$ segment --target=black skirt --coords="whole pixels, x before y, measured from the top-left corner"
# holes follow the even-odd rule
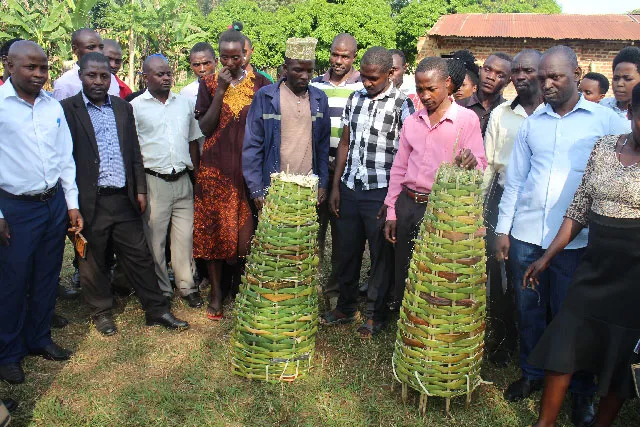
[[[640,338],[640,219],[622,219],[601,216],[592,212],[590,216],[588,245],[568,291],[562,308],[548,327],[529,358],[529,363],[543,369],[563,373],[572,373],[583,370],[598,375],[598,394],[606,395],[612,392],[623,398],[630,398],[635,396],[630,364],[640,360],[634,349]]]

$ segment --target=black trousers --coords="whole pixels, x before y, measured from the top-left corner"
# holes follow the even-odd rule
[[[387,298],[391,285],[391,267],[393,260],[393,247],[385,240],[383,230],[384,218],[377,219],[377,215],[384,202],[387,192],[387,188],[370,190],[358,189],[352,190],[341,183],[340,216],[337,221],[338,230],[340,234],[340,260],[338,266],[337,279],[340,291],[336,310],[348,315],[353,315],[357,311],[359,289],[359,279],[365,243],[369,244],[371,267],[371,273],[367,295],[366,318],[376,321],[386,321],[388,316]]]
[[[427,205],[426,203],[418,203],[410,197],[403,190],[400,194],[396,202],[396,231],[394,285],[391,297],[392,301],[402,301],[404,293],[406,280],[408,275],[409,264],[411,259],[414,247],[414,239],[417,238],[420,226],[424,216]]]
[[[324,296],[329,299],[338,297],[339,293],[339,287],[336,279],[336,275],[340,258],[339,253],[339,235],[337,223],[337,219],[330,211],[328,201],[331,195],[332,186],[330,184],[327,193],[327,198],[325,202],[318,206],[317,210],[318,214],[319,227],[318,234],[318,242],[321,262],[324,262],[327,230],[330,224],[331,230],[331,237],[332,241],[331,254],[331,273],[324,287]],[[329,178],[329,184],[333,179],[332,173]]]
[[[87,303],[91,307],[93,315],[109,312],[113,306],[113,296],[109,276],[109,266],[106,261],[106,253],[111,247],[117,256],[119,267],[139,298],[146,313],[152,316],[157,316],[169,311],[169,301],[161,292],[155,272],[155,265],[143,232],[141,217],[134,209],[127,195],[117,194],[106,196],[98,196],[96,204],[95,214],[91,224],[85,227],[83,233],[88,242],[86,259],[79,258],[79,265],[84,297]]]
[[[500,264],[496,259],[494,255],[496,239],[495,229],[498,221],[499,205],[504,189],[500,186],[496,175],[492,181],[485,199],[484,213],[485,225],[487,229],[486,240],[487,263],[486,268],[488,279],[488,335],[487,344],[490,351],[495,351],[501,348],[511,351],[515,350],[517,343],[518,331],[516,325],[515,314],[516,310],[514,290],[510,272],[509,263],[505,263],[506,273],[506,291],[503,286],[503,277]]]

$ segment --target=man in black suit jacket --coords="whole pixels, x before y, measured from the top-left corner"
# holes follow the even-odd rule
[[[80,210],[85,219],[84,234],[89,244],[85,259],[80,259],[79,264],[84,296],[93,311],[92,316],[98,331],[105,335],[112,335],[117,331],[111,312],[113,301],[106,258],[107,247],[111,245],[126,276],[141,301],[146,313],[147,326],[160,325],[174,329],[188,328],[188,324],[175,318],[169,308],[169,302],[159,289],[153,260],[144,235],[141,214],[146,208],[146,179],[140,151],[132,108],[127,102],[108,94],[110,83],[109,59],[99,53],[88,53],[79,62],[79,73],[83,86],[82,92],[61,102],[71,133],[74,147],[73,154],[76,163]]]

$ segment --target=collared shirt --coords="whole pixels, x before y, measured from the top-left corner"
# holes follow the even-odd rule
[[[611,110],[580,97],[574,109],[560,118],[548,103],[525,119],[517,135],[507,170],[506,184],[499,208],[499,215],[496,233],[510,234],[515,238],[547,249],[557,233],[566,211],[580,183],[588,159],[597,139],[605,135],[623,133],[626,123]],[[587,242],[587,230],[585,229],[568,245],[567,249],[583,248]]]
[[[98,180],[98,186],[116,187],[121,188],[126,185],[126,176],[123,159],[120,149],[119,140],[114,112],[109,96],[107,96],[105,104],[99,107],[94,104],[87,98],[83,91],[82,96],[92,123],[97,144],[100,161]]]
[[[625,133],[631,133],[631,121],[627,118],[627,109],[621,109],[618,107],[617,100],[613,97],[609,97],[601,100],[599,104],[611,109],[620,117],[626,120],[628,125],[627,129]]]
[[[15,195],[39,194],[54,186],[60,181],[65,197],[68,209],[78,209],[78,192],[75,180],[76,169],[73,157],[73,143],[63,110],[59,102],[42,90],[32,105],[18,97],[10,79],[0,87],[0,189]],[[1,210],[0,218],[3,218]]]
[[[147,90],[131,102],[133,108],[144,166],[158,173],[167,174],[193,168],[189,150],[189,142],[194,141],[203,136],[195,116],[195,105],[192,100],[171,92],[166,102],[162,103],[154,97]]]
[[[519,99],[516,97],[513,102],[507,101],[495,108],[491,114],[484,137],[485,151],[488,164],[484,174],[482,188],[485,196],[495,174],[499,174],[498,180],[498,184],[504,188],[506,177],[506,170],[515,140],[522,122],[529,116],[524,108],[519,104]],[[536,110],[542,108],[545,104],[540,104]]]
[[[477,115],[480,121],[481,130],[483,138],[484,138],[491,112],[498,106],[507,100],[501,95],[499,97],[487,110],[485,108],[479,99],[475,91],[470,97],[457,101],[459,105],[463,106],[474,111]]]
[[[400,136],[400,144],[391,169],[389,188],[385,201],[387,208],[387,220],[396,220],[395,204],[403,186],[422,193],[430,193],[437,171],[441,164],[446,162],[451,163],[461,150],[469,149],[477,159],[478,163],[477,168],[481,170],[486,167],[486,162],[482,137],[480,131],[479,120],[473,112],[453,102],[440,121],[432,126],[426,108],[413,114],[404,122]]]
[[[113,75],[115,78],[118,84],[119,88],[119,96],[121,99],[125,99],[128,95],[132,94],[132,91],[125,82],[120,79],[117,75]]]
[[[311,84],[320,89],[326,94],[328,98],[331,123],[331,131],[329,157],[330,162],[334,160],[339,142],[343,131],[342,120],[342,116],[349,97],[354,91],[363,89],[363,85],[361,80],[359,71],[352,68],[348,74],[347,78],[338,85],[334,85],[330,80],[330,71],[327,71],[325,74],[314,79]]]
[[[407,96],[392,85],[388,89],[374,98],[369,97],[365,89],[353,92],[349,97],[342,117],[342,126],[349,126],[349,151],[342,181],[348,188],[355,189],[357,182],[366,190],[388,187],[389,176],[393,161],[398,145],[400,130],[405,119],[414,112],[413,104]]]
[[[77,63],[72,66],[72,68],[63,74],[54,82],[53,87],[54,85],[53,97],[59,101],[61,101],[77,94],[82,90],[82,83],[78,75],[79,67]],[[108,95],[119,96],[120,94],[120,87],[115,77],[112,73],[110,87],[108,91]]]

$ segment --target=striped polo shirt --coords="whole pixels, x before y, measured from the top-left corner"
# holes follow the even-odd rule
[[[361,81],[359,71],[352,68],[347,79],[337,86],[330,82],[330,70],[323,75],[313,79],[311,84],[320,89],[327,95],[331,122],[331,131],[329,157],[330,163],[334,160],[339,142],[342,135],[342,116],[349,97],[354,91],[362,89],[363,85]]]

